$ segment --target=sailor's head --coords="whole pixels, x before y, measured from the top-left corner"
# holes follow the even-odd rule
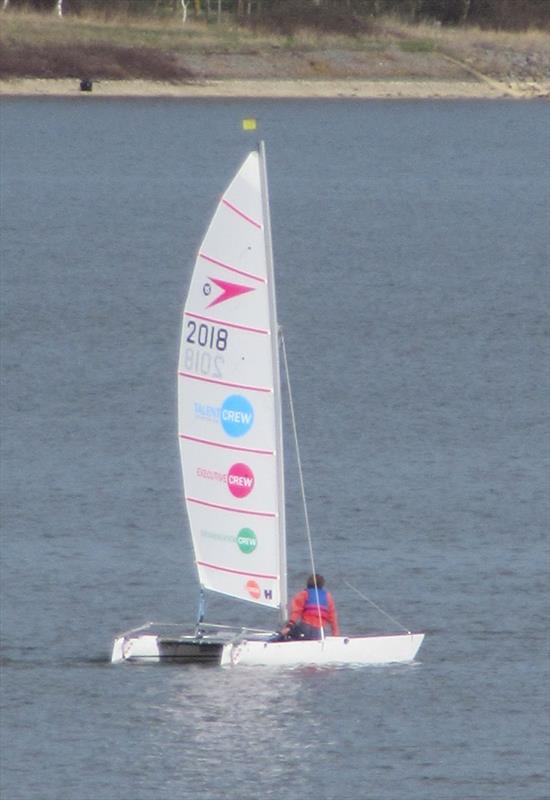
[[[319,589],[323,588],[325,581],[323,576],[318,574],[308,576],[307,583],[307,589],[317,588]]]

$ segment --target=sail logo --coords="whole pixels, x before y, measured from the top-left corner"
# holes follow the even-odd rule
[[[249,595],[255,600],[259,599],[261,595],[261,591],[260,587],[256,581],[251,579],[246,582],[246,589]]]
[[[223,291],[205,307],[210,308],[221,303],[232,299],[233,298],[255,290],[255,287],[251,287],[224,281],[220,279],[209,277],[210,281]],[[206,284],[203,288],[203,292],[207,297],[212,290],[210,284]]]
[[[221,408],[221,412],[220,416],[221,424],[226,434],[232,437],[240,437],[246,434],[250,429],[254,421],[254,411],[252,406],[248,400],[244,397],[239,395],[231,395],[225,399]]]
[[[197,477],[202,478],[207,480],[211,480],[223,483],[227,483],[227,476],[225,473],[219,472],[215,470],[198,466],[196,469],[196,473]]]
[[[196,418],[213,422],[217,422],[220,418],[220,408],[200,402],[194,402],[194,413]]]
[[[200,536],[203,538],[212,540],[218,542],[230,543],[234,542],[235,538],[231,533],[226,533],[218,532],[206,529],[200,529]]]
[[[249,554],[255,550],[257,545],[257,538],[255,532],[248,528],[243,528],[238,533],[236,538],[237,544],[242,553]]]
[[[243,498],[250,494],[254,487],[255,479],[252,471],[245,463],[236,463],[231,466],[227,474],[227,482],[229,490],[234,497]]]

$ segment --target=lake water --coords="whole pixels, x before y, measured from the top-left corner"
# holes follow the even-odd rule
[[[3,100],[2,113],[2,702],[2,796],[9,800],[172,800],[178,798],[361,800],[542,800],[549,797],[548,399],[549,113],[544,102],[335,102],[111,101],[83,98]],[[239,130],[241,117],[257,115],[268,150],[279,312],[289,356],[317,565],[333,591],[345,632],[382,629],[387,620],[346,586],[347,580],[408,627],[428,633],[415,665],[358,669],[290,670],[110,666],[113,634],[147,620],[194,622],[198,591],[182,503],[175,421],[175,375],[183,301],[194,256],[216,201],[255,139]],[[289,590],[298,591],[308,570],[293,459],[289,459]],[[274,618],[213,597],[208,619],[274,625]]]

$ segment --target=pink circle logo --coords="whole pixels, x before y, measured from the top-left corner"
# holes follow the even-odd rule
[[[252,471],[246,464],[240,463],[236,463],[231,466],[227,475],[227,481],[229,489],[233,496],[240,498],[244,498],[251,492],[254,487],[254,476]]]
[[[246,588],[250,596],[254,599],[259,599],[261,594],[261,590],[257,582],[251,579],[246,584]]]

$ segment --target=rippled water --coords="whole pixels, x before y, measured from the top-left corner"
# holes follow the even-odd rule
[[[534,102],[295,102],[5,100],[2,112],[2,622],[3,634],[2,791],[9,800],[131,800],[207,797],[417,800],[540,800],[548,796],[548,358],[548,106]],[[285,670],[110,666],[107,658],[114,633],[149,619],[194,621],[197,588],[182,505],[175,426],[175,374],[181,310],[193,257],[216,199],[251,145],[239,127],[241,117],[256,114],[268,146],[279,311],[288,350],[317,561],[336,598],[345,631],[381,629],[386,620],[345,586],[346,579],[411,628],[428,631],[417,665],[353,670]],[[307,565],[293,459],[289,459],[289,551],[291,591],[300,588]],[[274,620],[213,598],[209,618],[271,625]]]

